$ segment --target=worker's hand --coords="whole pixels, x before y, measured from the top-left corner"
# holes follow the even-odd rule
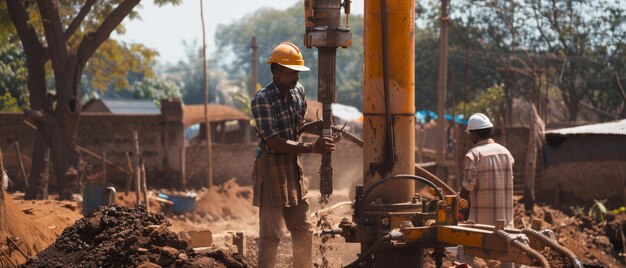
[[[334,151],[336,147],[332,139],[328,137],[324,137],[320,136],[313,145],[312,148],[312,152],[314,153],[323,154],[329,152]]]
[[[460,209],[459,207],[459,212],[463,217],[466,221],[469,217],[471,205],[469,196],[470,192],[466,189],[463,186],[459,194],[462,199],[466,200],[467,204],[466,202],[465,206],[461,205]]]
[[[339,133],[333,134],[333,142],[335,143],[339,142],[342,138],[342,132],[337,132]]]

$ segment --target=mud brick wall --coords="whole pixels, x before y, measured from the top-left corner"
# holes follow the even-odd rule
[[[129,151],[134,153],[133,136],[133,129],[138,131],[140,149],[144,157],[146,169],[150,179],[149,184],[161,184],[160,180],[172,180],[162,174],[168,174],[177,177],[176,170],[179,170],[178,163],[179,154],[166,154],[168,149],[178,151],[182,142],[182,122],[178,131],[174,130],[175,134],[180,132],[180,136],[166,134],[166,129],[171,130],[177,126],[164,121],[162,115],[119,115],[92,113],[83,113],[80,117],[77,144],[99,155],[104,151],[108,159],[118,166],[128,168],[125,152]],[[25,118],[22,113],[4,113],[0,114],[0,146],[3,152],[15,152],[13,142],[18,141],[23,155],[31,157],[36,132],[23,122]],[[128,175],[107,164],[107,179],[121,187]],[[88,163],[88,173],[96,173],[101,171],[101,161],[87,154],[82,153],[82,159]],[[5,164],[10,173],[18,172],[15,157],[5,158]],[[26,166],[26,172],[30,172],[30,166]]]
[[[220,184],[232,178],[236,178],[237,183],[241,185],[252,185],[252,169],[254,161],[256,142],[252,143],[230,144],[225,144],[213,143],[212,148],[213,178],[214,184]],[[199,186],[206,186],[207,149],[206,144],[186,146],[186,175],[190,186],[198,187]]]
[[[543,180],[538,181],[536,186],[537,190],[537,200],[558,206],[565,205],[591,206],[594,199],[600,200],[607,199],[607,205],[610,207],[618,207],[626,204],[626,175],[622,173],[620,177],[618,164],[620,165],[623,173],[626,166],[626,161],[616,161],[590,161],[563,163],[546,167],[543,174]]]
[[[133,130],[138,132],[139,147],[145,161],[146,170],[154,171],[162,169],[165,157],[165,144],[163,139],[162,124],[162,120],[160,115],[122,115],[100,114],[86,114],[81,117],[79,127],[78,144],[100,155],[104,151],[106,154],[106,158],[113,162],[120,167],[127,167],[126,152],[131,152],[134,156],[135,152],[133,140]],[[122,181],[128,176],[107,165],[107,178],[115,182]],[[91,164],[93,169],[97,171],[101,169],[101,162],[93,157],[82,154],[84,160]]]
[[[19,142],[21,153],[29,156],[32,154],[33,146],[33,142],[35,138],[35,130],[26,125],[23,121],[25,118],[23,113],[16,113],[2,112],[0,115],[0,147],[2,150],[3,155],[14,154],[15,150],[13,143],[17,140]],[[9,160],[5,158],[5,165],[11,166],[15,163],[6,162]],[[10,167],[4,167],[8,169]]]

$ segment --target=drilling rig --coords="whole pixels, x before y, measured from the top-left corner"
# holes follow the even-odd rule
[[[348,243],[361,243],[361,252],[356,261],[345,267],[421,267],[426,249],[434,255],[437,268],[441,267],[445,248],[462,245],[466,255],[530,265],[550,267],[549,261],[541,252],[550,250],[568,260],[572,267],[584,267],[573,253],[556,242],[550,231],[540,230],[541,222],[533,222],[533,228],[515,229],[506,227],[503,221],[498,221],[495,226],[466,223],[459,221],[459,209],[467,206],[467,202],[438,178],[415,165],[415,91],[414,48],[415,9],[413,0],[366,0],[364,8],[364,76],[363,171],[363,185],[357,186],[352,219],[344,218],[336,229],[323,231],[321,235],[342,235]],[[305,0],[305,29],[304,44],[309,48],[317,48],[319,53],[318,100],[323,104],[323,117],[321,121],[321,135],[332,138],[333,132],[331,104],[335,101],[335,78],[336,48],[341,47],[345,48],[351,46],[351,35],[347,18],[350,12],[350,0]],[[331,154],[322,156],[320,190],[323,197],[332,194],[332,180]],[[423,197],[415,193],[416,181],[430,188],[435,198]],[[341,10],[343,6],[346,16],[346,25],[341,26]]]

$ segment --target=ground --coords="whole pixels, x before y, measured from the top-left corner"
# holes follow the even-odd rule
[[[624,267],[624,257],[619,256],[624,247],[623,233],[626,228],[626,214],[622,213],[610,218],[606,223],[596,223],[591,219],[583,215],[570,215],[547,206],[536,206],[532,214],[526,215],[521,204],[516,207],[516,227],[530,226],[531,219],[540,219],[544,221],[542,228],[553,230],[557,236],[557,241],[571,250],[584,262],[609,267]],[[215,234],[231,231],[243,231],[246,235],[247,244],[243,260],[251,267],[256,267],[256,262],[258,239],[258,209],[251,205],[252,192],[250,187],[237,185],[233,179],[222,185],[207,189],[203,189],[197,192],[197,205],[194,212],[183,215],[164,214],[166,218],[172,225],[168,228],[173,232],[196,230],[210,230]],[[5,233],[14,239],[24,253],[30,258],[43,250],[53,242],[66,228],[82,218],[82,208],[79,202],[46,200],[42,201],[24,201],[21,194],[12,194],[7,196],[4,202],[7,208],[7,222],[4,227]],[[358,244],[346,244],[340,236],[323,242],[320,237],[316,235],[314,248],[316,267],[340,267],[353,261],[360,250]],[[291,248],[289,236],[285,231],[279,251],[278,267],[290,267],[291,259]],[[350,217],[351,210],[349,205],[336,208],[332,213],[327,215],[329,222],[336,225],[343,216]],[[9,254],[12,263],[22,263],[26,260],[14,245],[9,252],[7,244],[13,244],[5,240],[2,246],[3,252]],[[331,200],[331,204],[350,200],[348,189],[336,190]],[[117,204],[134,207],[134,194],[118,193]],[[318,201],[319,193],[313,190],[309,195],[312,212],[317,211],[320,207]],[[167,210],[167,206],[152,200],[151,211]],[[481,260],[477,262],[477,267],[497,267],[497,264]],[[445,266],[453,266],[452,256],[447,256],[444,261]],[[6,257],[0,257],[0,266],[7,266]],[[434,265],[432,258],[428,257],[425,266],[429,267]],[[312,213],[313,223],[318,223],[319,217]],[[326,253],[323,257],[321,251]]]

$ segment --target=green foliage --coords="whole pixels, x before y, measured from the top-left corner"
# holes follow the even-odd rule
[[[129,75],[139,75],[150,78],[155,76],[152,68],[157,52],[140,44],[128,44],[109,39],[100,45],[83,69],[81,83],[82,91],[92,95],[92,90],[101,94],[110,89],[130,89]],[[25,65],[25,58],[22,48],[18,43],[17,35],[9,15],[6,2],[2,0],[0,8],[0,89],[9,88],[13,96],[19,96],[29,97],[26,90],[26,81],[27,73]],[[76,51],[83,39],[89,34],[94,32],[111,15],[113,10],[125,0],[109,0],[105,1],[98,1],[91,8],[85,19],[67,40],[67,46],[69,50]],[[55,2],[63,29],[67,29],[84,5],[86,1],[72,0]],[[38,6],[34,1],[25,1],[23,3],[29,16],[28,22],[35,30],[41,40],[45,40],[41,19]],[[52,68],[49,58],[43,63],[46,67],[48,84],[54,87],[54,80]],[[179,4],[182,0],[155,0],[154,2],[159,6],[166,4]],[[127,16],[131,19],[139,18],[137,8]],[[120,23],[115,30],[121,34],[125,32],[124,27]],[[14,75],[7,75],[7,69],[14,73]],[[44,90],[51,92],[50,88]]]
[[[589,210],[588,215],[588,216],[592,218],[597,222],[602,222],[606,219],[607,210],[604,204],[607,200],[595,200],[594,198],[594,203]]]
[[[473,100],[466,103],[462,102],[457,106],[457,110],[461,111],[464,107],[468,115],[479,112],[484,114],[491,118],[498,118],[501,114],[501,104],[504,98],[504,84],[500,84],[488,88],[484,91],[479,93]]]
[[[532,100],[538,97],[532,77],[528,70],[535,68],[548,72],[548,81],[558,87],[570,113],[569,120],[576,120],[578,111],[582,103],[590,104],[595,107],[617,115],[626,115],[615,79],[616,71],[623,85],[626,80],[626,72],[624,47],[626,43],[626,7],[615,0],[593,0],[572,1],[566,0],[544,1],[515,1],[513,6],[511,1],[460,0],[451,2],[449,46],[451,68],[457,61],[466,59],[469,67],[468,91],[478,89],[471,85],[482,78],[471,75],[474,71],[491,69],[492,77],[486,77],[485,81],[493,80],[506,83],[506,94],[508,101],[516,97]],[[432,30],[437,29],[438,4],[428,0],[431,4],[424,19]],[[460,59],[455,49],[460,52],[469,47],[467,57],[463,55]],[[455,81],[462,81],[457,73]],[[459,67],[454,67],[456,72],[460,72]],[[497,70],[504,67],[509,71]],[[455,27],[464,30],[456,32]]]
[[[117,90],[130,88],[128,77],[130,73],[138,74],[149,78],[154,76],[154,72],[152,69],[155,57],[159,54],[155,51],[148,48],[141,44],[128,44],[122,43],[109,39],[100,46],[93,57],[88,61],[84,75],[88,77],[91,82],[91,89],[95,90],[102,93],[108,89],[110,84]]]
[[[258,83],[265,85],[270,82],[272,78],[269,66],[266,62],[273,48],[281,42],[288,41],[297,45],[302,51],[306,66],[311,68],[311,72],[304,72],[300,74],[300,81],[305,87],[309,98],[316,99],[317,93],[317,49],[304,47],[302,40],[304,31],[303,1],[299,1],[291,7],[284,10],[280,10],[265,8],[245,16],[230,24],[218,26],[215,38],[218,49],[218,62],[225,67],[229,79],[242,81],[245,85],[249,84],[251,65],[251,51],[250,46],[252,37],[257,36],[258,56]],[[352,38],[352,47],[345,49],[337,48],[337,102],[355,106],[362,108],[363,29],[363,16],[350,15]]]
[[[11,93],[7,91],[3,94],[5,95],[0,95],[0,111],[6,111],[17,112],[21,111],[20,107],[19,107],[17,99],[11,95]]]
[[[180,86],[172,81],[167,80],[160,78],[145,78],[141,81],[134,84],[132,90],[134,98],[145,99],[151,99],[160,108],[160,100],[168,98],[181,98],[181,93]]]
[[[20,107],[28,107],[28,91],[26,86],[27,74],[27,69],[26,69],[24,56],[18,43],[14,40],[7,39],[4,42],[0,41],[0,94],[4,94],[10,96],[16,100],[16,105]]]

